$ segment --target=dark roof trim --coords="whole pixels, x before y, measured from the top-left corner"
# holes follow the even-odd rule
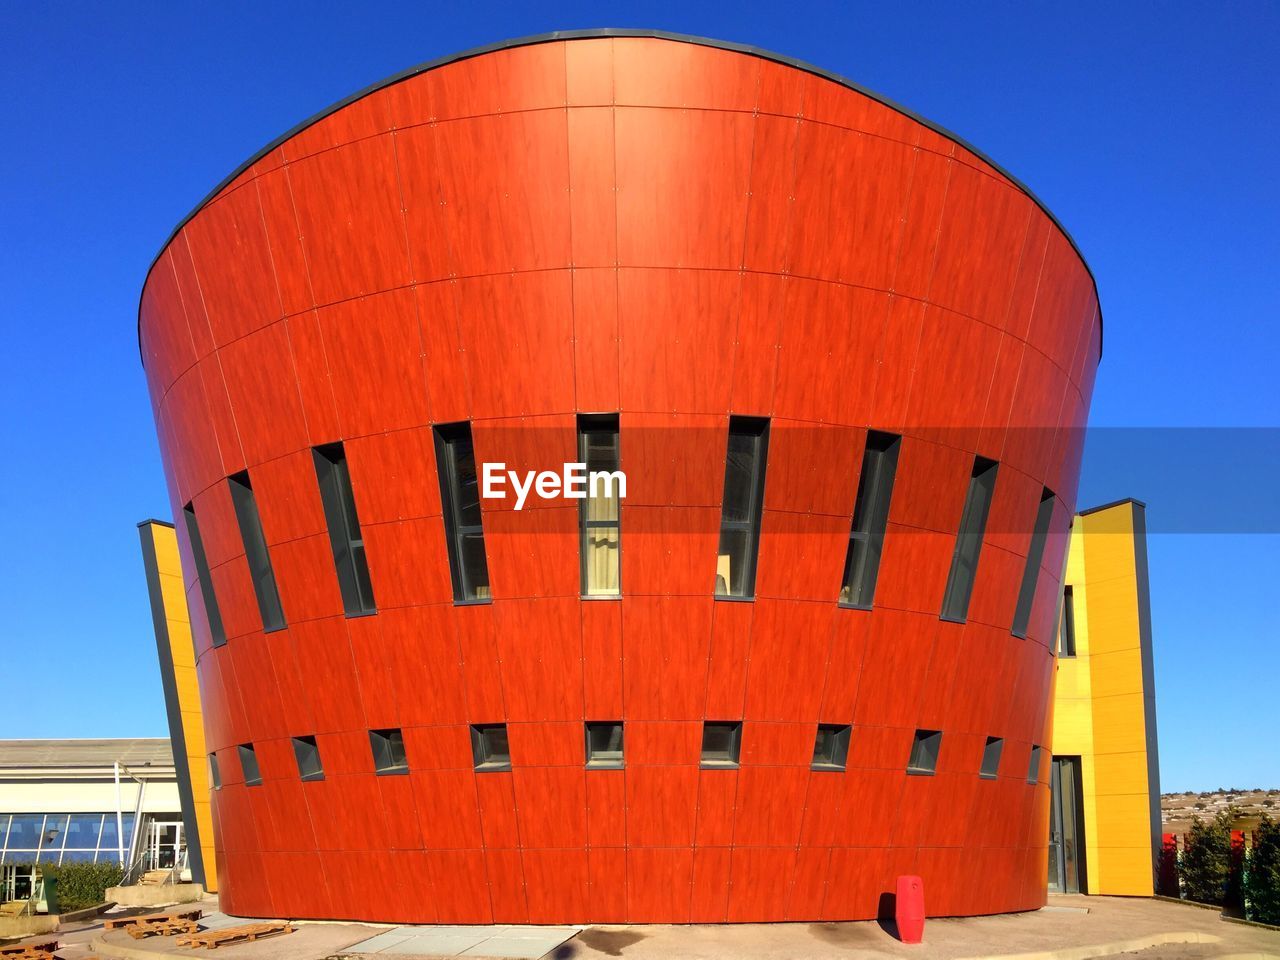
[[[1078,511],[1077,515],[1082,516],[1097,513],[1127,504],[1132,504],[1144,511],[1146,507],[1145,502],[1132,497],[1126,497],[1103,504]]]
[[[1101,303],[1092,269],[1071,234],[1046,205],[1020,180],[976,147],[954,133],[890,99],[840,75],[803,61],[750,45],[665,31],[623,28],[595,28],[559,31],[496,42],[439,58],[405,69],[342,99],[301,122],[260,149],[229,174],[211,191],[175,226],[149,265],[143,285],[143,291],[156,263],[184,226],[227,186],[252,165],[298,133],[335,112],[381,89],[430,70],[497,51],[523,46],[580,39],[623,38],[660,39],[709,47],[746,54],[798,69],[837,83],[877,101],[951,140],[989,164],[1037,205],[1070,243],[1090,276],[1099,302],[1100,358],[1102,347],[1102,326]],[[140,293],[139,314],[139,349],[141,297]]]

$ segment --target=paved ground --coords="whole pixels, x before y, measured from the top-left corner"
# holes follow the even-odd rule
[[[320,960],[343,953],[351,946],[387,929],[371,925],[340,923],[301,923],[292,934],[274,937],[251,943],[221,947],[209,955],[210,960]],[[162,960],[166,955],[191,960],[205,960],[208,951],[178,948],[173,937],[152,937],[135,941],[122,931],[103,932],[100,919],[95,923],[78,925],[72,930],[63,929],[55,935],[62,947],[57,954],[65,960],[81,960],[93,954],[122,957],[131,960]],[[207,897],[198,904],[206,914],[199,923],[203,929],[217,929],[248,922],[219,913],[217,898]],[[93,945],[97,940],[105,950]]]
[[[350,947],[347,952],[354,954],[388,954],[402,956],[520,958],[524,960],[537,960],[549,954],[579,933],[582,928],[570,926],[441,926],[423,927],[401,926]]]
[[[1049,909],[1025,914],[927,921],[922,946],[899,944],[879,923],[787,924],[673,927],[665,926],[592,927],[551,954],[556,960],[595,960],[607,957],[641,960],[678,957],[684,960],[799,960],[869,960],[902,957],[932,960],[1024,955],[1075,960],[1103,954],[1082,948],[1129,942],[1131,949],[1125,960],[1207,960],[1222,957],[1273,957],[1280,960],[1280,933],[1224,922],[1214,912],[1179,904],[1135,899],[1088,897],[1053,897]],[[1148,948],[1155,938],[1179,934],[1194,938],[1221,938],[1216,942],[1170,943]]]
[[[879,923],[837,923],[673,926],[653,925],[588,927],[566,941],[547,943],[548,960],[670,960],[808,960],[874,960],[900,957],[939,960],[1019,955],[1029,960],[1077,960],[1120,952],[1129,960],[1211,960],[1223,958],[1280,958],[1280,932],[1225,922],[1215,912],[1181,904],[1139,899],[1088,897],[1054,897],[1048,909],[1025,914],[966,919],[927,921],[923,946],[902,945]],[[214,960],[324,960],[343,957],[359,960],[377,960],[426,956],[423,937],[440,937],[441,956],[538,957],[536,936],[554,940],[573,933],[573,928],[519,927],[393,927],[338,923],[302,923],[293,935],[219,949]],[[189,960],[204,960],[204,951],[178,950],[170,937],[136,941],[113,931],[101,941],[101,953],[129,960],[160,960],[164,954]],[[91,941],[104,936],[99,923],[57,934],[65,960],[85,960]],[[205,901],[210,927],[240,922],[216,913],[216,901]]]

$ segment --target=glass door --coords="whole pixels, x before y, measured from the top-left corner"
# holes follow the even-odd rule
[[[0,869],[0,900],[6,901],[27,900],[32,899],[36,894],[37,881],[35,875],[35,867],[30,865],[9,864]]]
[[[148,841],[148,869],[154,870],[163,869],[172,869],[179,861],[179,854],[183,847],[182,838],[182,823],[178,821],[153,821],[150,825]]]
[[[1048,890],[1055,893],[1085,893],[1084,847],[1081,774],[1079,757],[1053,757],[1050,776],[1051,800],[1048,872]]]

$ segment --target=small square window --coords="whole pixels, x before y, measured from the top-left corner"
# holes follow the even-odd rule
[[[312,736],[294,737],[292,743],[300,777],[304,781],[315,781],[324,779],[324,775],[316,738]]]
[[[507,728],[505,724],[473,725],[471,729],[474,763],[476,771],[503,771],[512,769]]]
[[[242,744],[237,747],[246,786],[256,786],[262,784],[262,779],[254,747],[250,744]]]
[[[706,767],[737,767],[739,762],[742,726],[740,722],[705,722],[701,755],[701,766]]]
[[[408,774],[408,767],[402,731],[398,729],[385,729],[383,730],[370,730],[369,735],[376,773],[380,775]]]
[[[812,770],[845,770],[846,762],[852,727],[848,725],[818,725],[812,763]]]
[[[908,763],[907,773],[916,775],[934,775],[937,766],[942,733],[934,730],[917,730],[915,734]]]
[[[979,776],[983,779],[996,779],[1003,748],[1003,738],[987,737],[983,753]]]
[[[220,790],[222,785],[218,763],[216,754],[210,753],[208,757],[210,783],[213,790]]]
[[[1031,752],[1027,776],[1027,783],[1034,784],[1038,782],[1038,777],[1041,761],[1042,748],[1033,744]]]
[[[619,722],[589,722],[585,724],[586,744],[586,765],[591,768],[621,768],[623,764],[623,724]]]

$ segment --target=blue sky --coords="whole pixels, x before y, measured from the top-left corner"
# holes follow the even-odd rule
[[[135,523],[169,511],[135,338],[136,298],[148,264],[175,223],[216,183],[262,144],[333,101],[412,64],[495,40],[565,28],[613,26],[665,29],[760,45],[843,74],[956,131],[1027,183],[1073,233],[1096,273],[1106,317],[1106,344],[1092,414],[1080,505],[1133,496],[1147,500],[1162,777],[1165,789],[1280,786],[1273,705],[1263,701],[1280,669],[1274,568],[1280,548],[1276,479],[1280,472],[1277,306],[1280,283],[1280,57],[1280,7],[1270,3],[895,4],[402,4],[12,4],[0,5],[0,89],[5,147],[0,153],[0,397],[8,468],[0,474],[8,547],[0,556],[0,737],[163,735],[165,726]]]

